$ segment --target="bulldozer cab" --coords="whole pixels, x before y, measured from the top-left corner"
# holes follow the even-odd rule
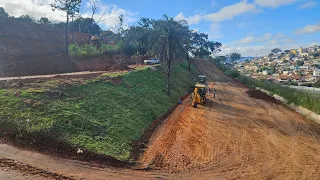
[[[197,93],[201,96],[202,96],[202,97],[206,95],[207,89],[205,85],[201,83],[197,83],[195,86],[195,89],[197,89]]]
[[[206,82],[206,76],[202,75],[199,75],[198,78],[198,83],[205,84]]]
[[[207,86],[205,84],[201,83],[197,82],[199,83],[196,83],[194,88],[194,92],[193,92],[191,97],[192,101],[191,105],[196,108],[198,104],[205,104],[206,100]]]

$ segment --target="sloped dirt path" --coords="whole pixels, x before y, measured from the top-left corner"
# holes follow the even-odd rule
[[[180,105],[154,134],[145,152],[139,160],[140,165],[135,169],[112,168],[104,165],[49,156],[30,151],[22,150],[8,145],[0,144],[0,165],[0,179],[19,173],[26,175],[26,179],[32,177],[43,179],[56,178],[54,177],[81,179],[183,179],[308,179],[320,179],[320,126],[294,112],[278,102],[256,91],[249,90],[241,84],[231,80],[209,63],[205,61],[197,61],[197,66],[209,79],[211,88],[215,87],[217,91],[217,97],[210,96],[207,104],[196,109],[191,107],[187,99]],[[16,168],[15,164],[21,167],[32,168],[28,170],[39,171],[37,176]],[[4,163],[1,159],[13,163],[13,167]],[[11,179],[22,179],[19,174]]]
[[[215,87],[217,91],[217,98],[209,97],[210,101],[204,106],[194,109],[186,101],[182,110],[176,110],[154,136],[146,151],[140,160],[142,166],[157,169],[161,172],[171,172],[175,174],[190,174],[185,177],[194,178],[258,179],[320,179],[320,126],[294,112],[278,102],[255,91],[249,90],[239,83],[233,81],[207,62],[198,62],[197,66],[209,79],[211,88]]]

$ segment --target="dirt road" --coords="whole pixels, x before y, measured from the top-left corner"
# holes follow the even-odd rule
[[[158,178],[209,179],[320,179],[320,126],[294,112],[277,101],[259,92],[250,90],[238,83],[231,80],[207,62],[203,61],[197,64],[198,68],[209,77],[211,87],[215,87],[217,91],[217,98],[210,96],[209,101],[205,106],[200,106],[196,109],[190,107],[188,99],[182,103],[154,134],[148,147],[139,161],[139,168],[153,169],[148,171],[129,169],[112,168],[97,164],[93,164],[43,155],[35,152],[25,151],[6,145],[0,145],[0,172],[4,168],[20,172],[1,162],[13,160],[19,165],[29,165],[33,168],[44,170],[45,174],[36,177],[47,179],[45,176],[53,177],[59,175],[64,178],[107,179],[154,179]],[[12,172],[8,172],[3,175],[5,176]]]
[[[231,82],[231,80],[211,65],[204,61],[197,65],[202,72],[207,75],[212,82],[209,86],[217,88],[217,96],[215,100],[211,95],[209,103],[196,109],[186,106],[182,111],[175,111],[165,124],[154,136],[152,141],[141,160],[142,167],[151,167],[165,172],[182,173],[190,173],[189,177],[239,179],[237,178],[252,179],[320,179],[320,126],[294,112],[275,100],[256,91],[250,91],[239,83]]]

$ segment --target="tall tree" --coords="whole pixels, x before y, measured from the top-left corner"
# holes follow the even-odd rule
[[[1,8],[0,6],[0,18],[4,18],[9,17],[9,15],[2,6]]]
[[[271,53],[267,56],[270,58],[274,56],[274,53]]]
[[[32,18],[28,15],[23,15],[18,18],[21,19],[26,22],[31,23],[35,22],[33,18]]]
[[[222,44],[218,42],[210,41],[208,39],[208,35],[204,33],[200,33],[195,31],[190,31],[190,39],[187,45],[188,55],[187,53],[187,58],[189,66],[189,71],[190,69],[190,59],[189,55],[192,55],[193,57],[197,57],[201,58],[213,55],[220,51]]]
[[[91,5],[92,14],[91,15],[91,19],[95,19],[94,17],[98,11],[100,6],[100,1],[98,0],[89,0],[89,4]],[[103,19],[106,13],[107,9],[106,7],[102,12],[100,16],[101,17],[98,17],[96,21],[92,21],[94,22],[91,24],[92,27],[88,28],[88,33],[89,39],[88,43],[90,43],[90,34],[92,34],[94,33],[89,30],[93,29],[93,26],[95,26],[95,22],[96,24],[101,23],[99,22],[106,20],[104,19]]]
[[[70,24],[71,28],[69,29],[71,29],[72,37],[72,43],[74,40],[74,19],[79,16],[79,13],[74,13],[70,15],[71,19],[71,23]]]
[[[52,10],[57,10],[64,11],[66,14],[65,34],[65,39],[66,53],[68,56],[68,30],[69,20],[72,15],[76,13],[79,13],[79,11],[81,4],[81,0],[55,0],[55,2],[50,6],[54,9]]]
[[[182,59],[186,57],[186,50],[184,45],[185,39],[184,39],[188,34],[188,27],[186,21],[176,21],[172,18],[170,18],[166,15],[163,16],[164,19],[153,22],[154,33],[151,39],[151,46],[154,54],[158,56],[162,62],[166,62],[167,78],[167,86],[166,90],[168,95],[170,96],[171,84],[171,68],[174,60]]]
[[[155,20],[151,19],[142,17],[138,22],[138,23],[140,26],[149,30],[151,30],[152,26],[152,22]]]
[[[272,53],[277,54],[280,52],[282,52],[279,48],[275,48],[271,50]]]
[[[101,33],[101,29],[97,23],[92,19],[91,18],[87,18],[79,17],[80,18],[75,19],[73,23],[70,23],[71,25],[72,30],[78,32],[88,33],[89,32],[93,34],[99,34]]]
[[[39,21],[37,22],[44,25],[51,25],[51,23],[48,18],[44,17],[41,17]]]
[[[150,33],[151,32],[147,29],[143,27],[139,26],[132,26],[128,28],[130,29],[125,30],[125,41],[129,43],[136,43],[138,46],[138,51],[140,55],[144,55],[147,53],[148,47],[148,41]]]
[[[237,53],[231,53],[230,52],[229,57],[231,60],[231,62],[232,64],[238,60],[241,59],[241,54]]]

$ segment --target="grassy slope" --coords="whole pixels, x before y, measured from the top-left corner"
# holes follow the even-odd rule
[[[116,84],[109,82],[98,82],[92,81],[88,84],[78,85],[64,91],[67,95],[58,98],[50,97],[42,90],[27,89],[22,91],[19,97],[13,95],[13,90],[0,90],[0,119],[5,120],[10,123],[5,127],[27,133],[35,133],[39,132],[44,133],[54,138],[66,141],[77,147],[81,147],[102,154],[112,156],[120,160],[128,160],[132,141],[138,139],[142,134],[144,129],[148,127],[152,122],[167,111],[171,106],[175,104],[179,97],[186,93],[189,86],[194,83],[191,79],[192,75],[187,69],[185,64],[175,66],[174,72],[172,96],[168,97],[163,90],[165,86],[165,75],[162,68],[158,67],[156,71],[148,69],[138,71],[127,74],[121,77],[121,82]],[[23,102],[26,98],[36,100],[35,105],[29,106]]]
[[[285,98],[289,103],[293,103],[296,105],[302,106],[310,110],[319,114],[320,114],[320,98],[316,95],[309,92],[300,91],[292,88],[282,86],[282,85],[270,82],[262,81],[243,76],[241,76],[240,79],[241,82],[250,87],[259,87],[269,91],[274,94],[277,94]]]

